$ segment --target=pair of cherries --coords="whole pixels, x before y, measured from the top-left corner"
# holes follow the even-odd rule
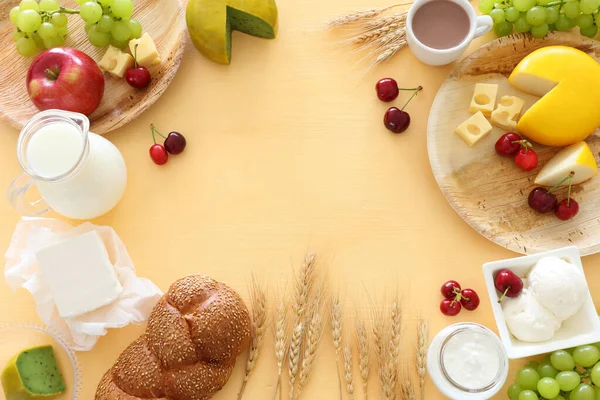
[[[416,88],[400,88],[395,80],[391,78],[384,78],[377,82],[376,87],[376,92],[379,99],[384,102],[390,102],[394,100],[398,97],[400,91],[413,91],[412,95],[401,109],[394,107],[389,108],[384,115],[384,124],[387,129],[394,133],[403,133],[409,126],[411,121],[409,113],[404,110],[409,103],[423,88],[421,85]]]
[[[154,163],[158,165],[163,165],[167,163],[169,154],[176,155],[182,153],[186,146],[186,139],[181,133],[173,131],[166,137],[157,130],[152,123],[150,127],[154,143],[149,150],[150,156]],[[163,145],[156,143],[156,134],[165,139]]]

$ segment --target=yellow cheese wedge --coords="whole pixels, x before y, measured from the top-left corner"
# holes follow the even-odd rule
[[[470,117],[456,128],[455,133],[461,137],[469,146],[472,146],[489,134],[492,130],[492,127],[481,111],[479,111]]]
[[[514,96],[503,96],[500,100],[496,109],[491,114],[491,123],[496,126],[508,131],[512,131],[516,129],[519,116],[524,105],[524,100]]]
[[[477,83],[475,86],[474,92],[468,112],[475,113],[480,110],[486,117],[490,117],[495,105],[498,88],[498,84],[491,84]]]
[[[524,113],[517,125],[517,129],[527,137],[541,144],[552,146],[564,146],[576,143],[585,139],[600,125],[600,65],[589,55],[572,47],[560,46],[549,46],[534,51],[522,60],[510,75],[509,82],[517,89],[542,98]]]
[[[569,146],[561,150],[551,159],[546,163],[535,178],[535,184],[546,186],[553,186],[559,183],[572,172],[574,172],[574,176],[572,180],[572,184],[579,184],[597,175],[598,169],[594,156],[588,145],[584,142],[580,142]]]

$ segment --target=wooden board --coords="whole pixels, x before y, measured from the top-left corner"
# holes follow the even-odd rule
[[[167,88],[177,72],[184,52],[186,31],[184,14],[179,0],[136,0],[133,18],[139,20],[142,24],[144,31],[149,33],[155,41],[162,60],[161,64],[150,69],[153,79],[149,88],[140,90],[130,87],[124,79],[118,79],[105,72],[105,91],[103,99],[97,110],[90,116],[91,128],[95,133],[103,134],[116,129],[133,120],[153,104]],[[33,58],[26,58],[19,55],[12,39],[13,26],[9,19],[9,12],[12,7],[19,4],[19,0],[4,0],[0,4],[0,117],[18,130],[38,111],[28,97],[26,86],[26,75]],[[107,49],[98,49],[90,44],[85,33],[83,20],[77,15],[69,15],[69,34],[64,45],[82,50],[98,62]],[[61,0],[61,5],[71,8],[79,8],[75,0]]]
[[[507,77],[519,61],[534,50],[548,45],[565,45],[575,47],[598,59],[600,55],[600,43],[571,33],[555,33],[543,40],[536,40],[527,35],[517,34],[495,40],[479,49],[461,61],[443,83],[432,105],[428,125],[428,151],[433,173],[444,195],[459,215],[480,234],[500,245],[520,253],[534,253],[573,244],[578,246],[583,255],[592,254],[600,251],[600,176],[573,188],[573,195],[580,205],[580,212],[572,221],[562,222],[553,215],[539,215],[527,206],[527,196],[534,187],[534,179],[541,166],[560,149],[533,144],[540,157],[539,167],[529,172],[520,170],[511,158],[500,157],[495,153],[494,143],[505,131],[497,128],[486,138],[470,148],[454,133],[455,127],[471,115],[468,110],[475,83],[499,83],[498,99],[503,95],[517,95],[527,100],[524,111],[535,102],[537,98],[519,92],[508,84]],[[586,140],[598,158],[600,139],[597,132]],[[566,198],[566,189],[557,192],[559,199]]]

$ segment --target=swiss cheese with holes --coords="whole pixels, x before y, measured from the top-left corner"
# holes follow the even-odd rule
[[[493,128],[481,111],[479,111],[473,115],[457,127],[455,131],[469,146],[472,146],[489,134]]]
[[[491,115],[491,122],[492,124],[505,130],[516,130],[517,125],[517,121],[525,103],[524,100],[515,96],[502,96],[498,105]]]
[[[476,83],[474,92],[469,109],[469,112],[474,113],[481,111],[485,117],[490,117],[495,105],[497,96],[498,86],[497,84],[492,84]]]

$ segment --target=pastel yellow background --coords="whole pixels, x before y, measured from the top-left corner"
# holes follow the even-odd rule
[[[353,61],[336,42],[336,36],[314,30],[321,22],[338,13],[391,4],[383,0],[280,0],[280,33],[275,42],[234,34],[232,66],[220,66],[207,61],[189,43],[179,72],[164,96],[136,121],[106,136],[122,151],[128,166],[129,182],[123,201],[109,214],[93,222],[112,226],[127,245],[139,275],[151,279],[165,291],[171,282],[190,273],[206,273],[238,290],[246,298],[251,271],[268,284],[271,294],[291,289],[290,277],[310,247],[319,254],[319,271],[326,275],[332,289],[341,291],[346,307],[345,340],[352,340],[353,315],[358,307],[366,315],[369,304],[367,293],[380,303],[396,290],[403,296],[405,312],[404,359],[413,371],[417,318],[429,319],[432,335],[452,322],[476,321],[496,330],[481,271],[483,262],[516,256],[480,236],[457,216],[442,195],[430,171],[426,143],[427,118],[435,93],[452,66],[437,68],[421,65],[406,48],[389,63],[363,75],[351,68]],[[93,399],[97,382],[123,349],[144,330],[143,326],[110,331],[91,352],[79,353],[84,373],[84,400]],[[413,121],[408,132],[395,136],[383,128],[382,117],[388,106],[376,100],[374,82],[385,76],[395,77],[402,87],[425,86],[408,108]],[[327,330],[304,399],[339,399],[331,338]],[[450,278],[478,291],[482,301],[479,310],[450,318],[439,313],[439,286]],[[189,144],[184,154],[172,158],[166,166],[156,167],[148,157],[150,122],[163,131],[177,130],[185,134]],[[275,379],[271,332],[245,394],[246,399],[271,399]],[[5,284],[0,285],[0,321],[37,321],[34,304],[26,290],[11,291]],[[2,124],[0,187],[6,188],[20,172],[15,153],[18,132]],[[6,250],[19,216],[4,199],[0,203],[0,245]],[[583,259],[592,294],[600,293],[600,273],[596,268],[600,255]],[[240,386],[244,362],[239,362],[229,384],[214,399],[234,399]],[[373,361],[370,397],[380,398]],[[428,380],[426,400],[444,398]],[[512,363],[510,381],[523,361]],[[471,45],[471,49],[494,37],[490,34]],[[406,93],[393,104],[403,104]]]

